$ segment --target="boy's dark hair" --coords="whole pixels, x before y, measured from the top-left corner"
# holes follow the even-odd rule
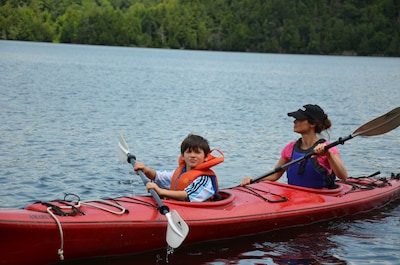
[[[193,150],[197,150],[199,149],[203,150],[206,156],[210,153],[210,149],[208,141],[204,138],[198,135],[189,134],[183,141],[181,145],[181,154],[183,155],[186,150],[190,150],[189,151]]]

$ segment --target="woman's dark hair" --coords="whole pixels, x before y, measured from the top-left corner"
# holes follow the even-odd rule
[[[199,149],[203,150],[205,155],[207,156],[210,152],[210,149],[208,141],[204,138],[198,135],[189,134],[183,141],[181,145],[181,154],[183,155],[186,150],[192,151],[190,150],[195,150],[195,151]]]
[[[332,125],[332,124],[327,114],[323,114],[325,115],[325,117],[324,121],[311,120],[307,120],[309,121],[309,123],[317,125],[315,127],[315,131],[316,133],[320,133],[325,130],[329,129]]]

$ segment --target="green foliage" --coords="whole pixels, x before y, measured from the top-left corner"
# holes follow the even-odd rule
[[[371,0],[367,1],[353,0],[240,0],[79,0],[0,0],[0,39],[70,43],[108,45],[152,47],[182,49],[240,51],[280,53],[313,54],[347,54],[393,56],[400,56],[400,2],[396,0]]]

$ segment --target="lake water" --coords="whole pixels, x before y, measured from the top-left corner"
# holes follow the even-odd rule
[[[137,159],[156,169],[173,169],[176,165],[181,141],[190,133],[200,134],[208,139],[212,148],[220,148],[225,154],[225,162],[215,168],[222,188],[237,185],[244,176],[259,176],[273,169],[285,144],[300,137],[292,131],[293,121],[287,114],[308,103],[319,104],[328,114],[334,125],[326,137],[330,142],[349,135],[361,125],[400,105],[400,58],[392,58],[292,55],[172,50],[0,41],[0,208],[19,208],[38,200],[62,199],[65,193],[74,193],[85,199],[144,194],[145,190],[139,178],[133,174],[130,165],[117,162],[118,135],[121,131]],[[291,230],[244,238],[178,248],[169,264],[400,264],[400,204],[396,202],[386,208],[359,216]],[[400,128],[382,135],[371,137],[357,137],[338,147],[351,176],[358,177],[380,170],[384,176],[400,172]],[[166,253],[152,252],[147,254],[82,262],[78,264],[133,264],[161,264]]]

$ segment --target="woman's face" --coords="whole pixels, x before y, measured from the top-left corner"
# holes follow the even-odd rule
[[[190,149],[185,150],[184,155],[183,153],[183,158],[186,164],[187,170],[190,170],[197,166],[199,164],[205,161],[205,154],[203,150],[199,148],[195,149]]]
[[[294,126],[293,131],[300,134],[310,132],[315,130],[315,125],[308,122],[310,121],[306,120],[301,120],[295,119],[294,122]]]

